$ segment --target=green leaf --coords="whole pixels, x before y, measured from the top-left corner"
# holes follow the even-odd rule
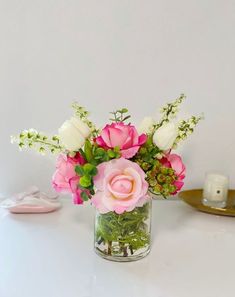
[[[128,109],[127,108],[123,108],[121,111],[121,113],[127,113],[128,111]]]
[[[108,150],[108,156],[111,158],[115,158],[116,157],[116,153],[114,151],[110,150]]]
[[[45,148],[44,147],[40,147],[39,150],[40,153],[44,153],[45,152]]]
[[[146,154],[147,150],[145,147],[141,147],[139,151],[139,153],[143,155]]]
[[[89,140],[86,140],[85,142],[84,151],[87,161],[90,162],[93,158],[92,150],[92,146]]]
[[[95,156],[94,158],[95,160],[99,160],[103,158],[103,156]]]
[[[89,199],[89,197],[87,193],[86,192],[82,192],[81,195],[81,199],[82,197],[83,201],[88,201]]]
[[[97,168],[93,165],[89,163],[85,164],[83,167],[83,171],[84,169],[85,174],[89,175],[94,176],[97,174]]]
[[[79,149],[79,152],[84,159],[86,160],[86,156],[84,151],[81,149]]]
[[[86,188],[90,186],[91,185],[92,185],[91,177],[89,175],[85,175],[81,177],[79,182],[82,187]]]
[[[124,121],[130,118],[131,116],[130,115],[125,117],[124,117],[122,121]]]
[[[53,141],[58,141],[59,140],[58,136],[54,135],[52,138]]]
[[[91,195],[94,195],[95,193],[94,189],[91,189],[90,192]]]
[[[105,153],[102,159],[103,162],[109,161],[109,158],[108,153],[105,152]]]
[[[99,163],[99,161],[98,161],[94,158],[91,162],[92,165],[97,166]]]
[[[79,176],[83,176],[84,175],[84,171],[82,167],[83,166],[78,165],[76,166],[75,167],[75,171]]]
[[[115,146],[113,149],[114,152],[120,152],[120,147],[119,146]]]
[[[102,148],[97,148],[95,152],[96,156],[104,156],[105,152],[106,151]]]

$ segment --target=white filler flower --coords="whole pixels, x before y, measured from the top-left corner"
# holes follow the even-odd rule
[[[76,151],[80,149],[84,144],[86,139],[90,134],[90,130],[86,123],[85,123],[81,120],[75,117],[71,117],[71,119],[64,122],[64,123],[59,129],[59,136],[62,143],[68,151]]]
[[[141,133],[146,133],[148,134],[152,132],[154,124],[155,124],[155,120],[151,117],[144,117],[144,118],[140,124],[138,128],[138,132]]]
[[[178,127],[172,122],[168,122],[170,123],[165,124],[155,131],[154,135],[153,136],[153,141],[155,145],[159,147],[159,149],[163,150],[164,151],[171,149],[175,141],[178,134]]]

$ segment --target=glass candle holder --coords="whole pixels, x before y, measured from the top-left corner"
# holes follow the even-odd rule
[[[226,207],[228,194],[229,184],[229,180],[228,176],[217,173],[207,173],[204,185],[203,194],[203,198],[202,203],[206,206],[214,207],[218,208],[222,208]]]

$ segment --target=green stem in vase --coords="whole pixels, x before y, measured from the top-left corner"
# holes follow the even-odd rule
[[[131,255],[135,254],[134,253],[132,246],[130,244],[129,248],[130,248]]]
[[[111,255],[112,253],[112,241],[108,241],[108,253],[106,254]]]
[[[122,257],[126,257],[130,254],[133,255],[136,251],[149,245],[150,241],[150,236],[148,228],[146,221],[149,217],[149,210],[150,206],[148,202],[142,207],[138,207],[130,212],[126,212],[122,214],[116,214],[115,212],[111,212],[104,214],[99,214],[97,219],[96,228],[96,241],[98,245],[102,244],[106,245],[106,252],[108,255],[119,254],[124,256]]]
[[[127,247],[124,247],[123,250],[123,256],[126,257],[128,256]]]

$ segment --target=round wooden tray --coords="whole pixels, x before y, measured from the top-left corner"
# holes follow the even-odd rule
[[[231,216],[235,216],[235,190],[229,190],[227,204],[228,205],[224,208],[218,208],[206,206],[205,207],[202,203],[202,196],[203,190],[201,189],[196,189],[192,190],[188,190],[180,192],[178,195],[179,198],[191,206],[199,210],[200,211],[212,214],[218,215]]]

